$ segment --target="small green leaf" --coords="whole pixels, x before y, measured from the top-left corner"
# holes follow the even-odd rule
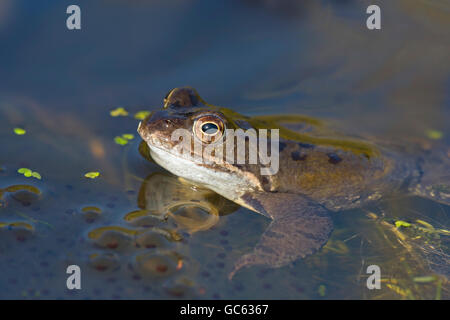
[[[139,120],[143,120],[152,112],[148,111],[141,111],[137,112],[134,116],[134,118]]]
[[[110,110],[110,115],[113,117],[123,116],[127,116],[128,114],[128,113],[124,108],[120,107],[115,109],[111,111]]]
[[[122,137],[127,140],[131,140],[134,139],[134,135],[132,134],[123,134]]]
[[[31,170],[27,168],[20,168],[19,170],[18,168],[18,173],[24,174],[28,172],[31,172]]]
[[[397,228],[402,227],[410,227],[411,225],[411,224],[401,220],[397,220],[399,221],[395,221],[395,225]]]
[[[26,177],[34,177],[40,180],[41,180],[41,176],[38,172],[34,172],[31,170],[27,168],[21,168],[17,170],[19,174],[20,173],[22,174]]]
[[[32,172],[32,174],[31,175],[36,178],[40,180],[41,180],[41,175],[37,172]]]
[[[128,142],[129,141],[123,138],[124,137],[116,136],[114,139],[115,143],[121,145],[126,145]]]
[[[97,178],[100,174],[99,172],[87,172],[84,176],[87,178],[93,179]]]
[[[22,128],[17,128],[19,127],[15,128],[14,129],[14,133],[17,135],[22,135],[26,134],[26,130]]]
[[[436,140],[441,139],[443,137],[443,133],[441,131],[435,130],[427,130],[426,133],[427,137],[431,139]]]

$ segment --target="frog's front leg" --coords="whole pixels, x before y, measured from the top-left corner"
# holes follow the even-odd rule
[[[273,218],[273,220],[262,236],[258,243],[252,252],[243,256],[235,263],[234,268],[229,275],[230,281],[237,271],[244,267],[248,267],[254,265],[264,265],[275,268],[284,266],[300,258],[303,258],[313,253],[322,247],[327,241],[332,230],[332,222],[327,210],[323,207],[305,197],[294,194],[280,193],[259,193],[248,195],[243,197],[247,203],[258,211]]]

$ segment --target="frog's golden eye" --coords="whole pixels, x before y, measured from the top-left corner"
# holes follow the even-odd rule
[[[205,115],[196,119],[194,123],[193,129],[194,133],[198,139],[205,143],[210,143],[218,140],[222,138],[224,131],[224,121],[217,116],[213,115]]]

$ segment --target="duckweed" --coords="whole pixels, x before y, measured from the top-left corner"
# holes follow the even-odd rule
[[[24,175],[26,177],[33,177],[37,179],[41,180],[42,177],[41,176],[38,172],[33,171],[27,168],[20,168],[19,170],[18,168],[18,173],[20,173]]]
[[[143,120],[152,112],[148,111],[141,111],[137,112],[134,116],[134,118],[139,120]]]
[[[114,142],[117,144],[122,145],[122,146],[128,144],[129,141],[135,138],[133,134],[124,134],[121,136],[117,136],[114,138]]]
[[[26,134],[26,130],[22,128],[17,127],[15,128],[14,129],[14,133],[17,135],[22,135]]]
[[[98,172],[87,172],[84,176],[87,178],[94,179],[100,176],[100,173]]]
[[[110,115],[113,117],[124,116],[128,116],[128,110],[127,112],[124,108],[120,107],[115,109],[111,111],[110,110]]]

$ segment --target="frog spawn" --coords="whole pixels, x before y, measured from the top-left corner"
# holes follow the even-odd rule
[[[166,180],[160,181],[157,177],[153,177],[159,188],[149,188],[144,184],[147,194],[140,192],[139,209],[126,213],[119,224],[107,226],[102,226],[92,229],[87,236],[95,251],[89,257],[89,264],[96,271],[111,275],[120,270],[129,274],[133,279],[147,283],[160,283],[159,287],[163,289],[168,295],[175,297],[195,296],[200,290],[192,279],[197,269],[195,261],[190,261],[187,243],[189,237],[196,232],[211,229],[218,221],[218,210],[214,205],[205,200],[201,191],[190,189],[188,200],[185,195],[179,192],[172,193],[170,198],[157,194]],[[83,214],[100,215],[97,210],[82,210]],[[175,180],[174,186],[179,186],[180,182]],[[192,197],[193,193],[198,197]]]
[[[35,206],[41,197],[41,191],[36,187],[29,185],[13,185],[2,189],[0,189],[0,208],[8,208],[8,212],[20,211],[24,208],[33,207],[33,211],[40,208]],[[0,221],[0,236],[4,239],[3,243],[9,239],[13,239],[19,242],[23,242],[31,238],[35,232],[35,228],[33,224],[27,221],[19,221],[7,219],[6,221]]]

